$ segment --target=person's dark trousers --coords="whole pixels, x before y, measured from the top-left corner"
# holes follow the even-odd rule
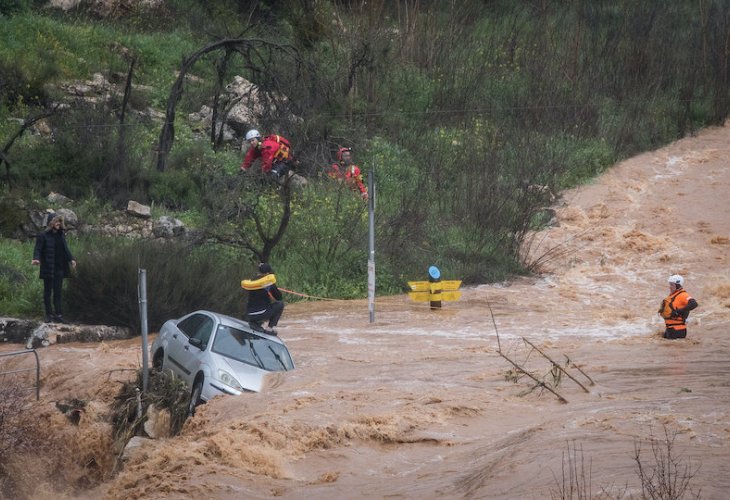
[[[664,334],[664,338],[669,339],[679,339],[686,338],[687,330],[685,329],[680,330],[676,330],[672,328],[667,328]]]
[[[248,321],[257,323],[259,324],[268,319],[268,326],[272,328],[276,327],[284,309],[284,303],[281,301],[274,301],[268,306],[266,310],[259,313],[249,314],[246,316]]]
[[[53,300],[53,305],[55,309],[55,316],[62,316],[62,288],[64,276],[63,270],[59,271],[54,271],[54,278],[44,278],[44,304],[46,315],[53,318],[54,314],[50,304]]]

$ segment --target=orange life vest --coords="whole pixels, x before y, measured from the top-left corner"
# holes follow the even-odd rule
[[[663,301],[658,312],[665,321],[666,326],[679,330],[686,329],[686,324],[685,320],[682,315],[677,313],[677,309],[682,309],[687,306],[689,295],[683,288],[678,290],[677,290],[666,298]],[[682,298],[682,294],[686,295]]]

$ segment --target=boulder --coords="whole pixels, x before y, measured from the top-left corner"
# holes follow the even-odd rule
[[[204,104],[199,111],[188,115],[188,119],[193,129],[202,134],[209,135],[212,122],[212,109]],[[226,123],[221,124],[220,119],[216,125],[216,130],[220,131],[222,125],[223,134],[222,138],[223,142],[233,142],[236,138],[236,132]]]
[[[73,230],[77,228],[79,223],[77,215],[72,210],[65,208],[61,208],[55,211],[56,215],[63,216],[65,228]]]
[[[133,200],[129,200],[128,205],[126,211],[129,215],[146,219],[151,217],[151,209],[149,206],[141,204]]]
[[[28,210],[28,221],[21,226],[24,234],[31,237],[47,229],[48,216],[52,214],[63,216],[64,220],[64,224],[67,229],[74,230],[78,228],[79,224],[78,217],[75,212],[67,208],[60,208],[56,210],[50,208],[43,210]]]
[[[38,327],[40,323],[35,320],[29,320],[5,317],[0,317],[0,342],[24,343]]]
[[[73,202],[73,200],[67,197],[62,194],[51,191],[46,199],[51,203],[62,205],[68,204]]]
[[[184,235],[185,231],[185,226],[180,220],[169,216],[161,216],[153,225],[152,231],[156,238],[170,238]]]

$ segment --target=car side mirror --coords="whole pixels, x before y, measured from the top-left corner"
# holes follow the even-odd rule
[[[189,344],[194,346],[202,350],[202,346],[203,344],[201,339],[197,338],[190,338],[189,340]]]

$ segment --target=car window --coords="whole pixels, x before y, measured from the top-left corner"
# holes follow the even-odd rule
[[[214,322],[211,318],[207,316],[203,316],[196,329],[194,333],[189,337],[200,339],[202,343],[201,349],[205,350],[207,346],[213,330]]]
[[[198,329],[202,321],[203,321],[208,317],[202,314],[195,314],[181,321],[177,324],[177,328],[188,337],[194,336]]]
[[[293,369],[293,362],[286,347],[263,337],[234,328],[221,325],[218,329],[212,348],[213,352],[223,355],[248,364],[262,368],[268,371],[285,371]]]

